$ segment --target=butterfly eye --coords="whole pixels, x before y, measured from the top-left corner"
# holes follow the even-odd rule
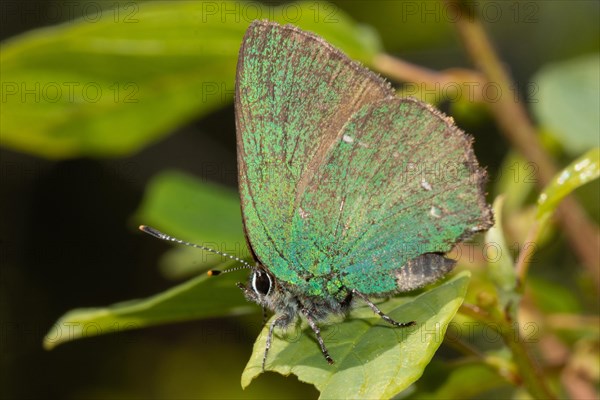
[[[266,273],[258,270],[253,273],[252,280],[252,289],[259,295],[263,296],[267,296],[270,292],[272,286],[272,282],[270,276]]]

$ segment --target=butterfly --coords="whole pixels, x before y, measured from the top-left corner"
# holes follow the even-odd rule
[[[399,98],[385,80],[349,58],[320,37],[291,25],[282,26],[274,22],[254,21],[247,30],[241,45],[237,67],[235,101],[239,189],[246,240],[255,262],[247,284],[239,284],[248,299],[275,313],[270,324],[262,364],[264,369],[274,330],[288,326],[300,317],[308,322],[328,363],[334,363],[320,333],[319,324],[332,315],[344,315],[360,299],[387,322],[396,327],[412,326],[416,321],[398,322],[387,316],[370,300],[412,290],[434,282],[453,269],[455,262],[444,256],[455,244],[491,227],[494,220],[484,192],[486,173],[479,165],[472,149],[472,139],[455,126],[452,120],[430,106],[413,98]]]
[[[238,156],[239,187],[246,238],[256,264],[244,291],[247,298],[273,311],[277,317],[271,322],[263,362],[264,366],[275,327],[287,327],[301,315],[313,329],[326,361],[333,363],[319,331],[318,322],[333,314],[345,314],[356,299],[361,299],[386,321],[398,327],[411,326],[414,322],[396,322],[384,314],[368,299],[414,289],[435,281],[452,269],[455,263],[443,256],[454,244],[490,227],[494,221],[483,190],[486,174],[479,166],[472,149],[472,139],[456,127],[452,120],[430,106],[415,99],[396,97],[390,85],[378,76],[352,60],[321,38],[291,25],[282,26],[274,22],[254,21],[244,36],[238,59],[235,104]]]

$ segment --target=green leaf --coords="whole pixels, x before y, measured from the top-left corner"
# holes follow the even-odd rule
[[[204,243],[212,242],[216,244],[240,242],[245,244],[241,215],[239,197],[235,190],[219,185],[198,179],[188,174],[174,170],[163,172],[153,178],[147,187],[143,201],[136,213],[134,219],[139,223],[155,226],[169,234]]]
[[[98,19],[80,19],[74,22],[35,30],[11,39],[3,44],[0,56],[0,72],[2,88],[2,111],[0,121],[1,145],[49,158],[124,156],[132,153],[164,136],[178,126],[229,104],[232,100],[238,50],[246,28],[254,18],[269,18],[283,23],[290,22],[320,34],[354,58],[369,62],[380,46],[372,33],[359,28],[333,5],[316,2],[293,3],[278,7],[234,1],[206,2],[171,1],[167,2],[134,2],[113,10],[105,10]]]
[[[175,171],[166,171],[154,177],[147,187],[143,201],[134,218],[137,223],[156,227],[169,234],[244,259],[251,259],[243,232],[239,198],[236,191],[222,186],[199,180],[190,175]],[[224,263],[229,262],[229,258],[216,254],[188,247],[177,246],[166,253],[161,259],[159,265],[164,275],[172,279],[187,277]]]
[[[551,130],[559,139],[564,147],[572,154],[579,154],[588,149],[599,145],[598,128],[600,124],[600,95],[600,54],[590,55],[544,67],[533,79],[538,85],[537,102],[533,104],[533,110],[543,126]]]
[[[235,285],[235,281],[240,280],[239,274],[230,273],[219,277],[210,277],[203,275],[154,296],[141,300],[133,300],[102,308],[85,308],[69,311],[58,320],[44,338],[44,347],[49,350],[67,341],[156,325],[191,320],[229,315],[237,315],[251,313],[259,310],[247,302],[240,291]]]
[[[417,321],[417,326],[406,328],[394,328],[387,324],[367,306],[355,308],[345,322],[322,327],[321,333],[336,364],[329,366],[323,357],[310,329],[284,339],[276,331],[265,369],[285,375],[294,374],[302,381],[315,385],[323,398],[389,398],[403,390],[418,379],[442,342],[447,327],[463,300],[469,281],[469,273],[465,271],[433,289],[414,297],[394,298],[378,305],[383,311],[398,321]],[[255,343],[252,355],[242,375],[242,387],[247,387],[253,379],[262,373],[261,366],[268,329],[267,324]]]
[[[561,171],[544,190],[540,195],[538,199],[538,209],[536,217],[539,220],[543,220],[554,211],[562,199],[577,188],[600,177],[600,148],[594,148],[583,155],[574,161],[566,168]]]

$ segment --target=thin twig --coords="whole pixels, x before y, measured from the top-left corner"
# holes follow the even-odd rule
[[[537,221],[534,221],[528,231],[524,243],[522,250],[519,253],[515,265],[517,280],[517,290],[522,293],[524,289],[524,285],[523,284],[527,275],[528,268],[531,262],[532,257],[535,250],[535,245],[530,251],[526,251],[530,246],[535,244],[539,236],[541,223]]]
[[[506,380],[516,385],[520,383],[521,379],[516,370],[516,366],[511,362],[500,357],[490,355],[482,352],[471,344],[461,339],[460,336],[448,329],[444,339],[444,343],[462,353],[467,357],[461,359],[458,363],[464,363],[475,362],[483,364],[492,369]]]
[[[453,89],[460,95],[466,94],[469,101],[480,103],[484,101],[484,97],[482,90],[486,81],[482,74],[476,71],[460,68],[454,68],[441,71],[436,71],[414,64],[405,61],[384,53],[380,53],[373,58],[373,67],[382,74],[398,82],[410,82],[419,85],[414,94],[419,97],[418,93],[439,93],[438,100],[441,99],[442,93],[455,98],[457,93],[452,93]]]
[[[477,306],[469,303],[463,302],[458,311],[459,313],[490,325],[494,323],[494,321],[491,317],[488,312]]]
[[[467,356],[471,356],[472,357],[480,362],[485,362],[486,355],[478,349],[469,343],[463,340],[457,332],[452,332],[451,329],[448,329],[444,338],[444,342],[451,347],[462,353]]]
[[[518,324],[511,323],[507,320],[506,315],[498,306],[497,302],[489,302],[484,306],[478,306],[467,303],[463,303],[459,309],[460,314],[466,315],[483,322],[499,333],[505,344],[510,350],[518,370],[511,380],[517,384],[521,382],[534,398],[555,399],[555,395],[551,392],[547,384],[544,376],[536,360],[531,354],[529,347],[519,331]],[[502,376],[509,377],[509,374],[502,374]]]
[[[557,314],[552,314],[545,317],[549,327],[556,330],[586,330],[591,331],[597,334],[600,330],[600,318],[596,315],[583,315],[563,313],[559,313]]]

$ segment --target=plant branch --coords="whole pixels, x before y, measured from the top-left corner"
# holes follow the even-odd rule
[[[518,327],[510,324],[505,324],[504,329],[500,332],[506,345],[510,348],[514,361],[519,367],[519,371],[524,384],[530,394],[536,398],[543,399],[555,399],[556,397],[550,390],[536,360],[531,354],[529,347],[525,345],[525,340],[520,333]]]
[[[480,362],[484,362],[486,357],[487,356],[469,343],[465,342],[456,332],[453,332],[449,329],[448,329],[444,338],[444,342],[448,345],[467,356],[470,356]]]
[[[476,71],[460,68],[454,68],[441,71],[436,71],[414,64],[405,61],[384,53],[380,53],[373,58],[373,67],[384,75],[400,82],[409,82],[421,85],[415,91],[407,94],[416,95],[421,92],[430,93],[442,92],[448,95],[454,89],[459,90],[461,85],[466,90],[460,90],[458,94],[467,93],[469,101],[480,103],[484,101],[484,96],[481,89],[483,88],[486,81],[483,75]]]
[[[517,290],[522,294],[524,290],[524,283],[531,260],[536,249],[535,244],[539,236],[542,223],[539,221],[534,221],[528,231],[524,243],[523,249],[519,252],[515,267],[517,278]],[[528,251],[529,246],[530,244],[534,245],[532,249]]]
[[[494,321],[488,313],[488,312],[477,306],[469,303],[464,302],[460,307],[458,312],[464,315],[485,323],[489,325],[493,325]]]
[[[500,357],[483,353],[478,349],[469,343],[461,339],[462,338],[450,329],[448,329],[444,340],[445,343],[468,357],[461,360],[460,362],[476,362],[481,363],[489,367],[509,382],[515,385],[520,384],[521,379],[513,362]]]
[[[498,303],[492,298],[488,296],[481,296],[484,301],[481,305],[476,305],[463,303],[458,311],[463,314],[485,323],[491,328],[497,331],[502,338],[506,346],[510,349],[515,363],[518,367],[518,377],[510,374],[500,374],[506,378],[512,377],[511,381],[516,384],[522,382],[531,395],[536,398],[547,399],[556,399],[555,395],[551,392],[547,385],[543,375],[536,361],[532,356],[519,330],[518,325],[510,323],[506,318],[506,314],[498,307]]]

